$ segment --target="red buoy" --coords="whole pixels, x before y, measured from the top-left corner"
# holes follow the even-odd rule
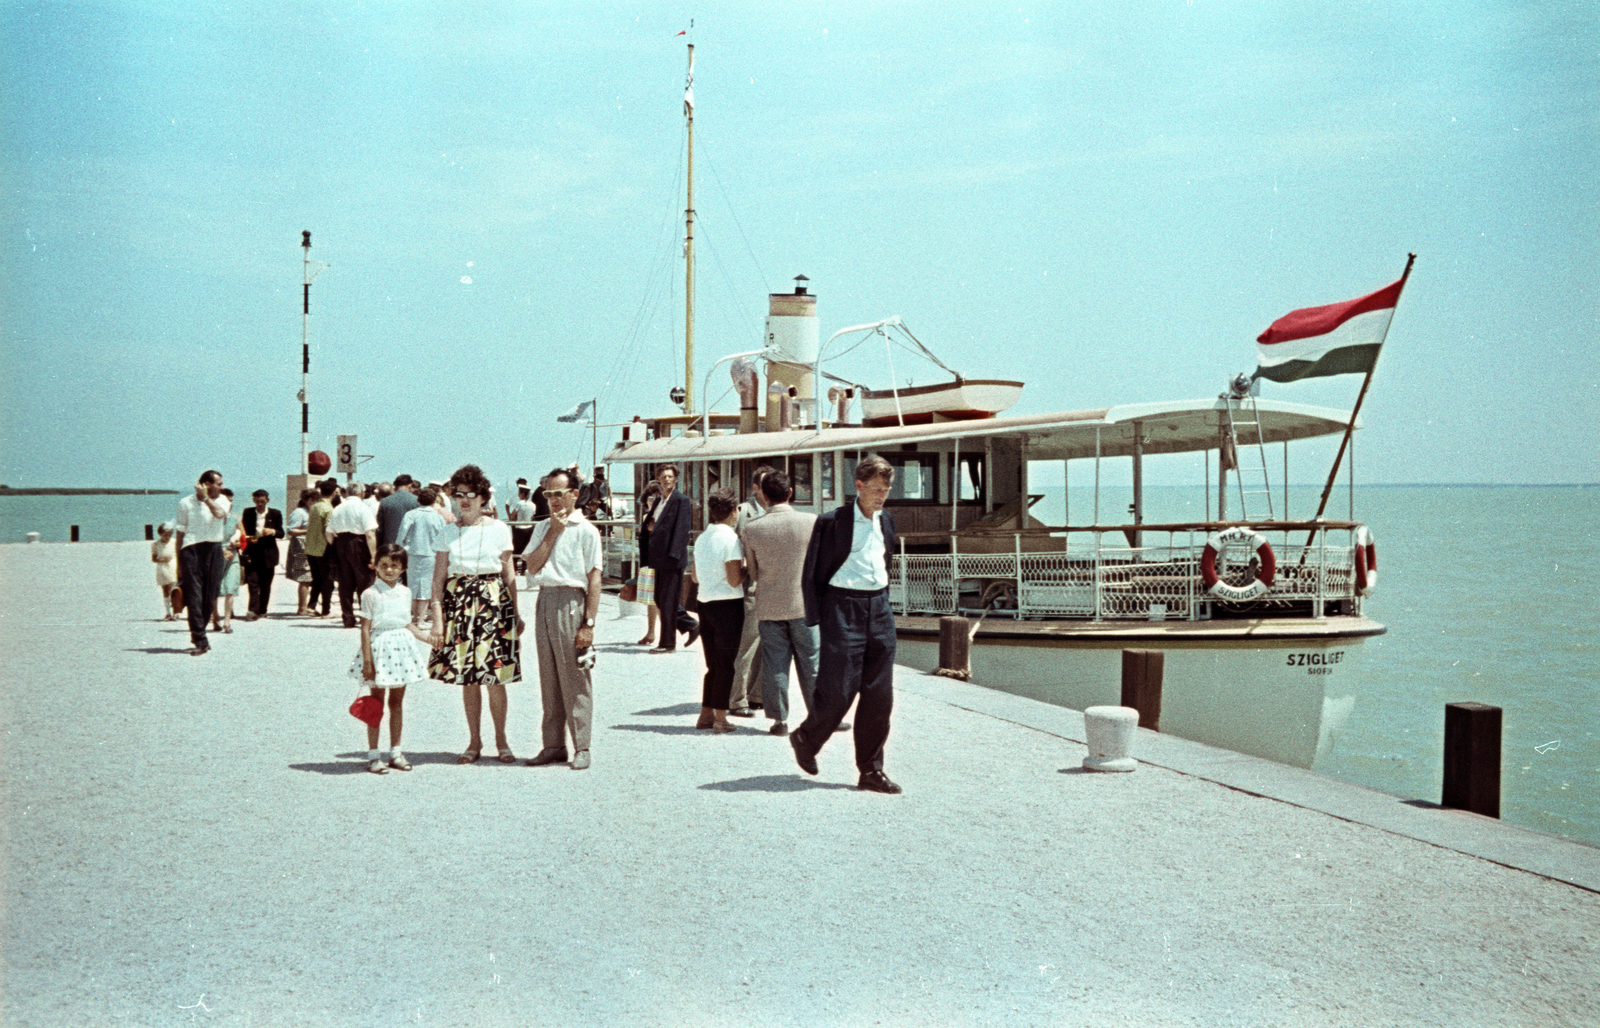
[[[320,450],[313,450],[307,456],[307,470],[309,474],[316,475],[326,474],[330,469],[332,465],[331,459],[328,454]]]

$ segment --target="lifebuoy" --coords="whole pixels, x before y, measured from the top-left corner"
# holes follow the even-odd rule
[[[1354,536],[1355,591],[1362,596],[1368,595],[1377,583],[1377,560],[1374,536],[1366,526],[1357,526]]]
[[[1248,527],[1236,526],[1216,533],[1208,538],[1201,560],[1202,583],[1207,593],[1218,598],[1234,601],[1246,601],[1255,599],[1266,593],[1274,581],[1276,565],[1275,556],[1266,537]],[[1248,585],[1236,586],[1223,581],[1216,572],[1216,558],[1223,547],[1234,542],[1247,542],[1256,552],[1260,561],[1258,573]]]

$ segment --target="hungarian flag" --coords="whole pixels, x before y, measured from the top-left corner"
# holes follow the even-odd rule
[[[1348,373],[1364,373],[1373,370],[1406,279],[1404,275],[1397,282],[1362,297],[1339,303],[1296,310],[1278,319],[1258,337],[1258,366],[1254,377],[1280,382]]]

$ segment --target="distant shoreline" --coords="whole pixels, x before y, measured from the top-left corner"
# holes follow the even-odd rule
[[[177,495],[179,491],[168,489],[128,489],[106,488],[13,488],[0,486],[0,496],[76,495]]]

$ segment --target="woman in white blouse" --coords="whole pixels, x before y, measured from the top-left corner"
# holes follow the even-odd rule
[[[525,625],[517,610],[517,594],[510,527],[503,522],[485,515],[491,484],[478,466],[467,464],[455,472],[445,487],[461,510],[458,522],[445,528],[438,536],[431,589],[432,622],[430,643],[434,648],[427,667],[431,679],[461,686],[470,741],[457,763],[476,763],[483,749],[480,730],[482,699],[481,686],[487,687],[499,762],[512,763],[515,759],[506,738],[507,683],[521,681],[518,642]]]

